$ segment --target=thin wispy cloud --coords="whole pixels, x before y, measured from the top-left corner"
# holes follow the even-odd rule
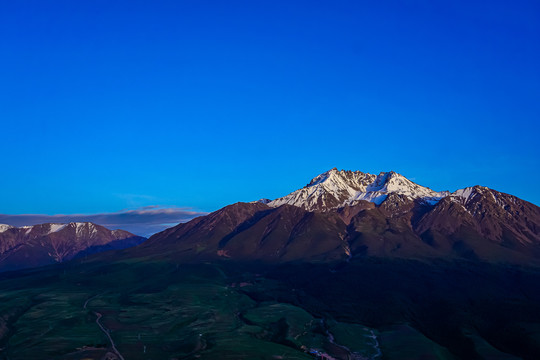
[[[115,193],[114,196],[121,199],[126,202],[127,206],[131,208],[138,208],[143,206],[149,203],[163,203],[168,201],[164,199],[160,199],[154,196],[150,195],[141,194],[121,193]]]
[[[14,215],[0,214],[0,224],[6,224],[19,227],[19,226],[32,225],[46,223],[92,222],[106,227],[110,229],[122,229],[133,233],[139,235],[147,237],[155,233],[178,224],[206,214],[189,208],[152,206],[146,206],[137,209],[108,213],[86,214],[60,214],[56,215],[36,214],[18,214]]]

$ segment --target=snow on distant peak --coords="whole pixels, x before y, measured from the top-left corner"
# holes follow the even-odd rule
[[[27,235],[31,232],[34,227],[34,225],[26,225],[28,226],[23,226],[19,228],[26,229],[25,234],[26,235]]]
[[[75,228],[76,234],[77,236],[81,236],[87,232],[91,235],[95,235],[98,231],[96,227],[93,223],[89,222],[73,222],[69,224]]]
[[[0,224],[0,233],[2,233],[12,228],[14,227],[6,224]]]
[[[68,225],[66,224],[56,224],[52,223],[48,225],[50,225],[50,228],[47,234],[49,234],[57,232],[63,229]]]
[[[269,206],[277,207],[286,204],[297,206],[312,211],[323,211],[348,205],[360,200],[364,200],[379,204],[387,198],[388,194],[394,193],[404,195],[413,199],[421,199],[433,203],[450,194],[449,192],[437,192],[414,183],[398,173],[392,172],[382,172],[378,175],[369,174],[358,171],[347,171],[334,168],[313,178],[308,185],[284,197],[268,202]]]

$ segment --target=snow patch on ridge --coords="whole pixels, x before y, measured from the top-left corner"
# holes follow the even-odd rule
[[[475,191],[473,187],[466,187],[468,188],[460,189],[457,190],[451,195],[457,197],[462,198],[464,202],[467,202],[475,193]]]
[[[15,227],[5,224],[0,224],[0,233],[2,233],[12,228],[13,228]]]
[[[49,231],[46,235],[57,232],[63,229],[68,225],[66,224],[50,224],[50,228]]]
[[[28,226],[23,226],[19,228],[26,229],[25,234],[26,235],[28,235],[32,230],[34,226],[32,225]]]
[[[93,236],[98,233],[98,231],[96,227],[93,223],[87,222],[74,222],[69,224],[75,228],[76,236],[79,237],[85,236],[84,235],[86,231],[88,235]]]

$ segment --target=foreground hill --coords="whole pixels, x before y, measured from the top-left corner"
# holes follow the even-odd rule
[[[428,263],[424,261],[373,258],[355,259],[337,266],[309,263],[267,264],[245,263],[223,259],[189,264],[154,258],[117,257],[112,251],[51,267],[0,274],[0,359],[21,360],[42,358],[67,360],[176,359],[319,359],[324,355],[328,359],[346,360],[355,359],[391,360],[416,359],[520,359],[536,360],[540,358],[540,274],[537,269],[465,261]]]
[[[436,192],[416,184],[394,172],[375,175],[333,169],[316,177],[305,187],[274,201],[235,204],[156,234],[135,251],[170,253],[176,257],[190,260],[223,257],[239,260],[258,260],[271,263],[295,261],[333,262],[368,256],[414,259],[457,258],[495,262],[531,264],[540,264],[540,208],[517,197],[480,186],[469,187],[452,192]]]
[[[114,249],[122,249],[140,244],[146,239],[122,230],[110,230],[102,226],[87,222],[76,222],[78,223],[58,224],[49,223],[17,228],[9,225],[0,224],[0,271],[14,270],[63,262],[77,257]]]

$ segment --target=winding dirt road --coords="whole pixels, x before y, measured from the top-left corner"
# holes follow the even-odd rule
[[[109,340],[111,344],[111,347],[113,351],[120,360],[125,360],[123,356],[121,354],[116,347],[114,342],[110,334],[108,329],[104,327],[100,321],[102,317],[102,314],[98,312],[94,311],[92,312],[97,316],[96,322],[97,324],[100,328],[105,334]],[[96,295],[92,297],[88,299],[87,299],[83,306],[83,309],[87,309],[88,302],[93,299],[100,295]]]
[[[100,328],[105,334],[108,338],[111,344],[112,349],[114,353],[118,356],[120,360],[125,360],[116,347],[112,338],[110,335],[109,331],[101,324],[100,319],[102,318],[102,314],[97,312],[93,312],[97,317],[96,322]]]
[[[369,357],[365,357],[364,355],[354,352],[346,346],[336,343],[333,334],[329,330],[326,324],[326,318],[321,318],[321,324],[323,327],[328,339],[330,343],[344,350],[348,353],[348,360],[371,360],[376,358],[382,356],[382,352],[381,352],[377,338],[373,330],[370,330],[371,334],[366,336],[374,341],[372,345],[376,352],[377,353]]]

